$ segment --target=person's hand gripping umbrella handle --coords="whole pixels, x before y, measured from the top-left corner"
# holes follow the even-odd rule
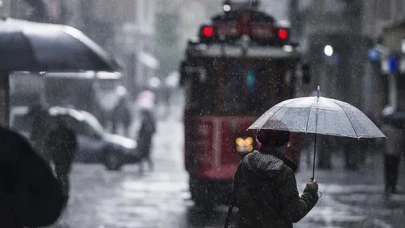
[[[307,187],[317,192],[318,192],[318,184],[316,180],[312,178],[311,177],[310,182],[307,183]]]

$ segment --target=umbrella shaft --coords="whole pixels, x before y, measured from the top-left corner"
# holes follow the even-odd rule
[[[315,135],[314,138],[314,150],[313,165],[313,172],[312,179],[314,179],[315,172],[315,168],[316,152],[317,138],[317,134],[313,134]]]
[[[9,98],[10,94],[9,73],[7,72],[0,72],[0,125],[7,128],[9,127],[10,106],[10,102]]]

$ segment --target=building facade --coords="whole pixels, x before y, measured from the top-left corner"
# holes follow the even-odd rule
[[[300,92],[309,95],[313,95],[313,92],[319,84],[321,87],[321,95],[327,97],[345,101],[357,107],[368,115],[371,119],[375,120],[375,113],[379,113],[374,102],[371,106],[365,102],[370,99],[370,88],[377,85],[377,82],[367,84],[365,81],[375,77],[367,70],[371,70],[366,67],[369,62],[367,56],[368,51],[373,45],[373,37],[370,37],[364,28],[370,22],[365,19],[366,12],[365,3],[368,0],[310,0],[296,1],[292,0],[294,7],[290,15],[295,17],[291,20],[302,49],[306,55],[304,58],[311,66],[312,79],[310,85],[302,85]],[[352,151],[348,151],[352,142],[337,138],[322,136],[320,150],[325,152],[318,155],[318,168],[332,168],[331,150],[343,150],[346,156],[346,161],[355,160],[354,156],[358,156]],[[351,167],[350,161],[345,167]]]
[[[364,105],[364,109],[370,113],[374,113],[374,118],[381,123],[383,111],[386,107],[395,103],[389,89],[390,83],[389,71],[388,66],[389,57],[390,53],[401,53],[401,41],[404,39],[405,31],[400,24],[404,24],[405,14],[405,2],[402,0],[372,0],[368,1],[364,0],[363,3],[364,12],[362,16],[363,28],[362,32],[373,41],[374,46],[369,49],[368,58],[365,68],[368,74],[365,75],[364,84],[367,88]]]
[[[313,0],[311,1],[301,1],[299,7],[299,13],[301,21],[298,32],[299,41],[303,50],[307,55],[306,59],[311,64],[313,78],[311,83],[303,92],[310,93],[315,89],[317,85],[320,85],[324,96],[331,97],[349,102],[354,105],[359,106],[361,102],[360,94],[358,94],[359,76],[363,74],[359,67],[365,59],[360,56],[367,42],[359,31],[362,25],[358,21],[361,14],[361,10],[358,3],[354,1],[349,4],[343,1],[321,0]],[[331,49],[331,53],[325,53],[325,48]]]
[[[78,0],[81,11],[80,13],[84,27],[83,30],[92,38],[116,56],[123,67],[122,71],[127,89],[134,97],[139,91],[148,86],[149,80],[154,77],[159,67],[159,62],[156,58],[153,53],[155,45],[155,29],[156,7],[156,1],[140,0],[121,0],[117,1],[103,0]]]
[[[405,2],[398,0],[380,1],[374,0],[369,7],[370,16],[364,20],[375,17],[374,26],[370,26],[367,31],[369,35],[375,37],[375,47],[369,52],[375,54],[370,57],[370,65],[374,71],[376,77],[383,81],[379,87],[382,94],[380,96],[384,98],[381,103],[385,106],[384,113],[388,110],[392,112],[402,111],[405,110],[405,99],[402,99],[404,93],[403,86],[402,76],[405,72]],[[381,87],[386,89],[382,90],[381,91]]]

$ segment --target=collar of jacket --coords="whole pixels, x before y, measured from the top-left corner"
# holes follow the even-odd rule
[[[298,168],[296,164],[292,161],[279,152],[273,147],[268,146],[264,145],[263,144],[259,151],[261,153],[266,154],[270,154],[282,160],[284,163],[286,165],[295,172],[297,169]]]

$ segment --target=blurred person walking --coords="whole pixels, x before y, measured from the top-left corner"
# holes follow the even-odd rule
[[[53,174],[51,169],[44,159],[40,157],[37,153],[23,137],[16,133],[7,129],[0,127],[0,146],[1,150],[0,157],[0,196],[1,200],[0,209],[0,227],[9,228],[17,228],[47,226],[53,224],[58,218],[66,202],[66,198],[62,192],[61,186]]]
[[[75,132],[68,127],[64,122],[61,117],[56,117],[57,124],[49,133],[46,140],[46,145],[47,149],[52,156],[52,160],[54,164],[55,168],[55,173],[62,186],[63,191],[67,198],[69,195],[69,175],[71,168],[75,152],[77,148],[78,144]]]
[[[45,139],[48,134],[49,126],[48,128],[50,116],[46,107],[45,107],[40,104],[36,104],[31,107],[28,115],[29,115],[32,120],[31,129],[31,141],[34,148],[43,158],[49,162],[50,161],[52,156],[48,153],[47,152],[45,143]]]
[[[140,170],[142,174],[144,172],[143,161],[147,161],[149,168],[149,170],[153,170],[154,166],[151,156],[152,138],[156,130],[156,121],[151,109],[142,109],[141,113],[142,119],[142,121],[140,129],[138,135],[138,149],[141,155],[141,156]]]
[[[361,144],[362,143],[359,139],[347,138],[341,138],[337,140],[340,140],[341,145],[343,145],[343,149],[345,160],[345,169],[349,171],[354,171],[358,170],[361,157],[360,158],[361,149],[362,151]]]
[[[308,182],[302,196],[300,198],[294,173],[297,168],[296,164],[286,158],[284,155],[290,144],[289,140],[290,132],[286,131],[260,130],[257,134],[257,140],[261,145],[260,149],[249,154],[245,157],[238,167],[234,179],[234,184],[235,204],[239,209],[237,217],[237,228],[292,228],[293,224],[300,220],[314,207],[318,200],[318,183],[314,180]]]
[[[404,143],[404,137],[403,130],[398,127],[391,125],[387,125],[382,126],[382,130],[387,137],[388,137],[385,142],[384,149],[384,169],[385,185],[384,192],[386,197],[397,192],[397,187],[399,171],[399,167],[401,158],[401,153],[403,152],[405,144]]]
[[[111,119],[112,125],[112,132],[117,134],[121,133],[125,136],[129,136],[129,127],[132,121],[132,117],[131,112],[128,106],[126,98],[123,96],[121,96],[119,101],[115,108],[113,109],[112,114],[112,121]],[[124,132],[120,132],[120,129],[124,130],[122,131]]]

